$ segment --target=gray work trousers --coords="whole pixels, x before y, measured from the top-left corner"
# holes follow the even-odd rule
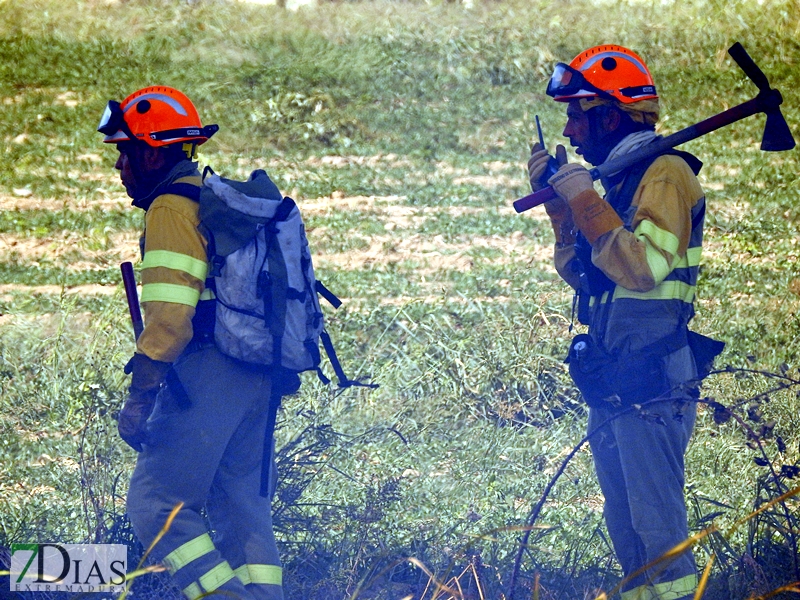
[[[138,459],[128,493],[128,513],[136,534],[145,547],[151,544],[165,524],[174,506],[183,503],[170,528],[154,548],[152,555],[167,565],[176,583],[190,600],[212,591],[228,592],[244,600],[283,600],[281,565],[272,527],[271,499],[259,495],[262,460],[271,384],[268,372],[226,357],[211,344],[179,357],[174,367],[190,401],[190,406],[180,406],[176,394],[166,388],[162,389],[148,423],[148,441]],[[201,512],[204,506],[214,532],[212,540]],[[275,488],[275,468],[272,464],[271,491]]]
[[[615,415],[613,408],[590,408],[588,432],[600,429],[589,439],[596,472],[605,500],[604,518],[618,559],[626,577],[653,561],[688,538],[687,516],[684,497],[684,457],[695,421],[696,403],[680,400],[668,400],[646,406],[645,410],[652,415],[659,415],[663,424],[651,419],[644,419],[635,412],[625,414],[601,426],[606,420]],[[623,598],[662,599],[677,600],[692,597],[696,584],[696,567],[692,551],[688,550],[673,560],[662,562],[623,585]]]

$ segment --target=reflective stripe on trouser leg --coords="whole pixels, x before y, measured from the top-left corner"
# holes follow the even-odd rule
[[[169,571],[175,578],[177,583],[183,581],[183,593],[190,600],[194,600],[206,593],[218,590],[230,581],[235,579],[234,573],[227,562],[223,561],[213,565],[217,553],[210,536],[206,533],[196,537],[180,546],[168,554],[163,560]],[[232,593],[241,592],[240,584],[235,580],[229,587]],[[195,581],[185,585],[186,577],[196,577]],[[198,576],[198,570],[206,567],[213,564]]]
[[[253,584],[261,584],[282,586],[282,569],[280,566],[270,565],[246,564],[234,570],[234,574],[238,577],[241,582],[246,585]]]
[[[653,585],[655,600],[683,600],[693,598],[698,582],[697,574],[690,575],[670,581],[663,581]]]
[[[282,569],[279,565],[265,564],[246,564],[234,570],[234,572],[238,579],[244,584],[247,591],[256,600],[284,600],[282,584]]]
[[[637,587],[621,593],[621,600],[657,600],[655,593],[649,585],[641,585]]]
[[[217,565],[199,577],[199,579],[182,590],[189,600],[195,600],[206,593],[222,589],[224,585],[235,578],[233,571],[226,561]]]
[[[173,575],[179,570],[198,558],[210,552],[213,552],[215,548],[209,535],[205,533],[180,546],[168,554],[163,560],[170,572]]]

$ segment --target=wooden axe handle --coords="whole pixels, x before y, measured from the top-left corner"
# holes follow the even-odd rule
[[[126,298],[133,328],[134,330],[135,339],[138,339],[143,330],[144,326],[139,304],[135,278],[132,263],[127,261],[120,265],[121,272],[126,294]]]
[[[740,120],[766,110],[764,97],[760,93],[759,96],[675,133],[657,140],[620,157],[607,162],[589,171],[594,180],[613,174],[650,157],[660,154],[670,149]],[[539,191],[519,199],[513,203],[515,210],[519,213],[544,203],[556,197],[554,190],[549,186]]]
[[[740,43],[736,42],[732,47],[728,49],[728,53],[749,78],[750,78],[760,91],[766,91],[770,89],[769,83],[767,78],[763,71],[759,68]]]

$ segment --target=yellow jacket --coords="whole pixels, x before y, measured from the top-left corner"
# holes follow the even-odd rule
[[[673,332],[691,318],[702,243],[702,213],[705,203],[704,193],[689,165],[679,156],[665,155],[657,158],[646,171],[637,188],[629,208],[620,217],[624,224],[601,235],[592,246],[592,261],[617,287],[591,299],[591,316],[590,333],[611,350],[623,348],[637,349]],[[553,223],[556,230],[555,266],[560,276],[576,290],[581,286],[573,265],[575,257],[573,224],[568,217],[564,222]]]
[[[193,336],[192,320],[196,306],[204,289],[208,268],[206,248],[208,243],[199,231],[198,204],[188,198],[172,194],[162,194],[155,199],[146,211],[143,241],[143,259],[141,267],[142,294],[141,299],[144,311],[145,327],[137,342],[137,351],[156,361],[172,362],[181,354]],[[201,178],[198,174],[177,178],[173,183],[186,183],[201,186]]]

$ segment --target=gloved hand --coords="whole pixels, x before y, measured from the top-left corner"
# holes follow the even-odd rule
[[[581,165],[563,163],[556,174],[547,181],[560,197],[567,201],[575,224],[591,244],[607,232],[623,225],[621,218],[607,202],[595,191],[592,178],[588,170]]]
[[[537,142],[531,149],[531,155],[528,162],[528,166],[529,178],[532,191],[536,192],[540,190],[544,187],[544,183],[541,181],[551,158],[546,149],[543,149],[541,145]]]
[[[586,168],[576,163],[568,163],[561,166],[557,172],[548,180],[548,184],[552,186],[559,196],[571,204],[572,200],[585,191],[594,190],[592,177]]]
[[[146,422],[152,411],[160,387],[171,367],[171,363],[153,360],[143,354],[137,353],[125,364],[124,373],[133,375],[128,397],[118,419],[118,431],[123,440],[138,452],[142,452],[142,443],[146,443]]]
[[[124,374],[132,374],[131,388],[136,388],[140,390],[149,390],[153,388],[157,388],[164,380],[168,371],[172,367],[171,363],[151,359],[147,355],[136,352],[124,367]]]
[[[148,442],[146,423],[153,409],[159,389],[158,387],[145,391],[131,388],[127,399],[118,417],[118,431],[120,436],[130,447],[141,453],[143,449],[142,444]]]
[[[573,217],[568,203],[559,195],[544,204],[545,209],[550,219],[558,245],[568,245],[575,242]],[[547,164],[551,158],[537,143],[533,148],[531,158],[528,164],[532,190],[537,191],[543,187],[540,182],[542,175],[547,168]],[[561,144],[556,147],[556,160],[560,166],[567,163],[566,149]]]

